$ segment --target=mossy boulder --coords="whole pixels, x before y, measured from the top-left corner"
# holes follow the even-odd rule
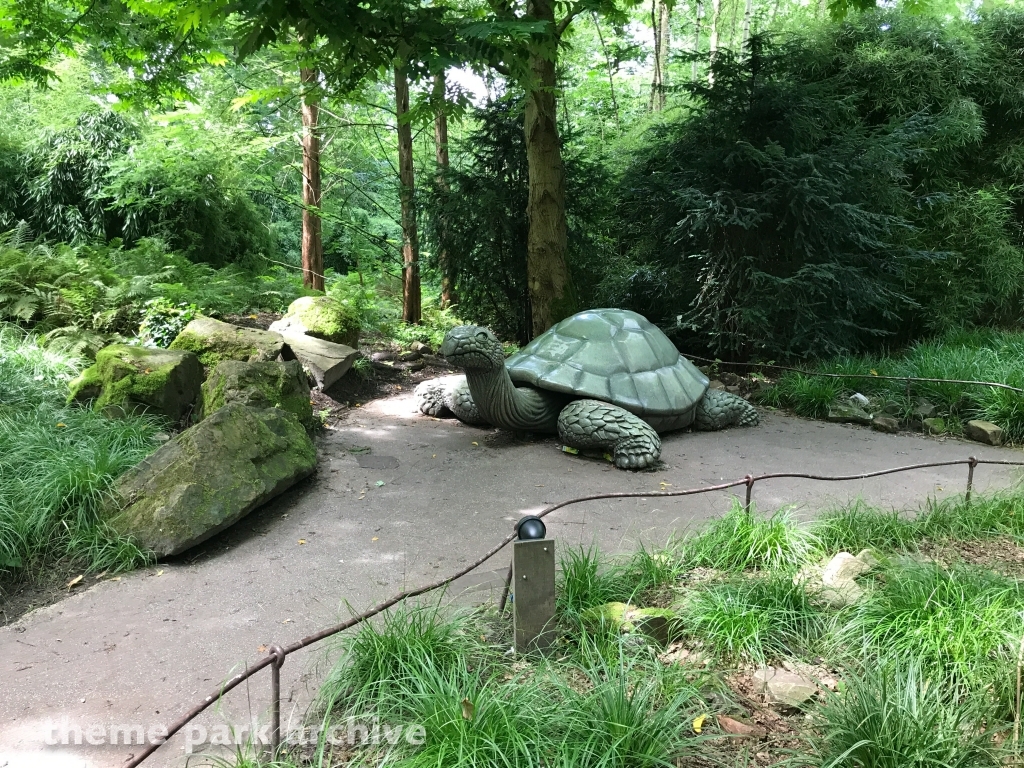
[[[641,608],[620,602],[610,602],[585,611],[582,616],[584,622],[605,627],[624,633],[642,633],[663,646],[668,644],[677,616],[672,610],[657,608]]]
[[[81,402],[92,401],[96,409],[113,416],[142,412],[158,413],[174,421],[180,421],[198,399],[203,378],[202,368],[196,356],[190,352],[118,344],[103,348],[96,354],[96,362],[71,383],[69,400]]]
[[[237,361],[223,361],[214,368],[202,386],[201,418],[205,418],[226,405],[235,402],[257,408],[277,407],[293,414],[306,429],[312,429],[314,423],[308,380],[298,361],[279,362],[275,361],[249,363]]]
[[[282,336],[276,332],[240,327],[204,316],[196,316],[179,334],[170,345],[170,349],[193,352],[205,368],[211,368],[225,360],[253,362],[296,359]]]
[[[256,408],[232,402],[193,427],[179,434],[118,480],[114,488],[117,504],[107,515],[113,530],[133,538],[140,546],[162,557],[178,554],[210,538],[312,473],[316,466],[316,448],[295,416],[278,408]]]
[[[355,348],[358,344],[360,322],[358,314],[353,308],[329,296],[308,296],[299,298],[292,302],[284,316],[269,327],[273,331],[289,334],[300,334]]]

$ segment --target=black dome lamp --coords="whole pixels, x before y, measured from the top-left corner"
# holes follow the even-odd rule
[[[527,516],[520,519],[516,524],[516,531],[519,540],[534,540],[546,538],[546,528],[544,522],[538,516]]]

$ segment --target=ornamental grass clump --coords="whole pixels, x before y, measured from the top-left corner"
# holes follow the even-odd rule
[[[161,425],[157,419],[137,416],[111,420],[88,409],[65,403],[68,382],[79,372],[80,362],[42,348],[35,339],[10,326],[0,329],[0,575],[10,578],[44,577],[46,566],[64,558],[86,570],[122,571],[150,561],[150,555],[106,527],[101,514],[114,480],[157,448],[153,438]]]
[[[957,691],[966,696],[995,697],[1009,711],[1019,643],[1024,635],[1024,588],[1016,581],[986,570],[960,565],[947,570],[934,563],[909,561],[891,563],[881,574],[877,584],[865,596],[838,616],[833,638],[836,655],[867,660],[887,658],[906,664],[918,664],[953,696]]]
[[[687,568],[702,567],[725,571],[764,570],[783,570],[796,568],[810,558],[818,549],[819,543],[809,529],[796,524],[789,510],[783,509],[766,518],[759,518],[752,507],[748,509],[735,499],[731,508],[724,516],[712,521],[699,533],[680,542],[681,557]]]
[[[978,699],[956,700],[934,669],[919,661],[884,659],[847,673],[845,689],[835,693],[825,693],[825,702],[813,712],[812,728],[808,731],[807,744],[810,752],[787,761],[786,765],[822,768],[993,768],[1003,764],[995,736],[1000,729],[991,727],[991,709]]]

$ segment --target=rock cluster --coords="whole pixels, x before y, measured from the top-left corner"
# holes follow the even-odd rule
[[[322,387],[330,386],[349,370],[358,352],[337,339],[346,339],[355,344],[348,309],[324,297],[306,297],[290,306],[284,333],[244,328],[200,315],[190,322],[166,350],[117,344],[99,351],[95,363],[72,384],[71,397],[114,417],[137,412],[156,413],[178,423],[197,422],[168,440],[153,454],[119,479],[114,487],[108,513],[109,525],[161,558],[178,554],[213,536],[316,470],[316,449],[308,433],[314,426],[308,374]]]

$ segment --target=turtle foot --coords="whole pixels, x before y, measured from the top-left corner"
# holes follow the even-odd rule
[[[558,419],[558,435],[566,445],[580,449],[598,448],[612,453],[615,464],[620,468],[636,470],[649,468],[658,462],[661,450],[661,441],[656,431],[642,419],[619,407],[602,401],[590,400],[578,400],[571,403],[562,410]]]
[[[465,375],[452,375],[424,381],[417,386],[414,392],[420,412],[436,418],[449,412],[462,422],[473,425],[486,424],[473,400]]]
[[[744,399],[734,394],[720,390],[708,389],[696,407],[694,419],[694,429],[705,431],[711,431],[723,429],[732,426],[756,426],[759,422],[759,415],[756,409]]]

